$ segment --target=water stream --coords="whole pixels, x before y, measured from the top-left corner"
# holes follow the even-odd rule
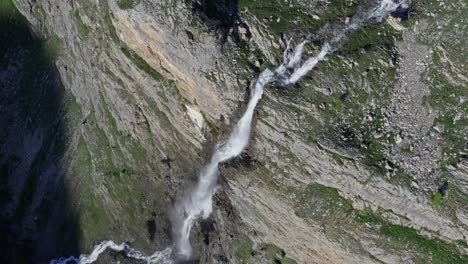
[[[336,32],[335,36],[323,44],[319,53],[315,56],[308,58],[301,65],[304,48],[309,42],[307,39],[299,44],[292,50],[290,46],[290,40],[283,55],[283,63],[273,70],[267,69],[260,73],[251,94],[246,110],[234,127],[228,139],[216,145],[209,163],[201,170],[196,187],[191,191],[176,205],[175,212],[177,219],[173,224],[175,233],[174,246],[147,256],[124,243],[118,244],[112,241],[104,241],[97,245],[91,254],[78,257],[63,258],[58,260],[52,260],[49,264],[63,264],[73,262],[83,264],[87,264],[95,262],[99,255],[108,249],[121,252],[127,257],[151,263],[167,264],[172,263],[174,258],[190,259],[192,255],[192,248],[190,242],[190,232],[197,218],[207,219],[212,214],[212,198],[216,191],[219,174],[218,165],[223,162],[238,156],[249,144],[253,115],[256,107],[263,94],[264,88],[268,83],[274,81],[284,85],[294,84],[308,73],[324,58],[339,47],[349,34],[371,22],[380,22],[389,14],[402,5],[406,5],[405,2],[396,3],[391,0],[379,0],[374,8],[363,15],[353,18],[349,24],[341,30]]]

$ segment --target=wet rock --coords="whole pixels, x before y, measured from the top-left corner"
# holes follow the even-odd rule
[[[391,14],[393,17],[397,17],[402,19],[404,20],[408,20],[410,16],[411,11],[411,7],[405,4],[406,5],[401,5]]]
[[[156,229],[156,220],[154,219],[149,219],[147,222],[147,229],[150,241],[154,241]]]

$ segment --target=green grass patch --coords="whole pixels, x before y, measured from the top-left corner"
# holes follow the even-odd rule
[[[258,249],[265,254],[266,259],[267,263],[271,263],[290,264],[294,264],[297,262],[287,257],[285,251],[279,247],[273,244],[267,243],[263,243],[258,246]]]
[[[79,10],[75,10],[74,14],[75,22],[77,25],[79,32],[81,36],[87,36],[90,32],[91,31],[89,27],[83,22],[81,17],[80,14]]]
[[[117,4],[120,9],[124,10],[128,9],[132,9],[138,5],[139,1],[137,0],[117,0]]]
[[[93,179],[92,158],[91,153],[88,147],[88,143],[81,136],[75,152],[73,156],[73,160],[71,166],[71,170],[74,178],[81,180],[80,187],[81,198],[80,201],[79,227],[80,231],[80,247],[84,250],[91,250],[94,241],[105,238],[104,231],[106,228],[108,221],[105,209],[99,201],[101,201],[94,192],[94,188],[95,184]]]
[[[91,153],[90,153],[88,148],[87,143],[83,137],[81,136],[76,150],[74,154],[74,162],[72,165],[72,172],[78,176],[78,175],[87,177],[87,176],[92,174],[92,164]]]
[[[250,240],[248,240],[241,243],[240,244],[237,250],[234,255],[241,264],[248,264],[250,263],[250,259],[255,252],[255,251],[253,248],[253,242]]]
[[[334,20],[338,18],[352,17],[357,11],[359,0],[334,0],[329,2],[325,1],[321,2],[318,2],[318,6],[325,9],[324,13],[321,15],[321,19],[325,22],[329,22]]]
[[[256,17],[261,20],[269,21],[266,23],[273,34],[278,35],[293,28],[297,29],[299,27],[313,27],[314,30],[319,28],[320,26],[318,21],[314,19],[309,15],[305,13],[298,7],[290,7],[288,4],[278,0],[259,1],[243,0],[239,0],[239,8],[242,10],[247,10]],[[291,23],[295,21],[297,23]]]
[[[61,54],[63,46],[63,42],[59,36],[55,34],[54,34],[46,40],[45,47],[46,47],[47,55],[48,55],[50,59],[54,59],[58,57]]]
[[[115,176],[120,175],[121,168],[115,165],[114,160],[119,156],[114,154],[110,139],[108,137],[105,131],[99,127],[95,116],[93,112],[91,112],[87,119],[90,124],[90,130],[88,131],[89,137],[92,142],[89,146],[94,159],[95,163],[96,172],[101,173],[104,175]],[[101,127],[105,127],[106,124],[101,123]]]
[[[107,0],[100,0],[99,2],[102,9],[102,11],[104,15],[103,20],[104,18],[104,24],[107,29],[108,33],[109,31],[110,36],[114,41],[114,42],[119,44],[120,42],[120,40],[118,36],[115,28],[112,22],[111,13],[108,4]]]
[[[353,34],[351,38],[347,41],[341,50],[346,53],[354,53],[362,49],[368,49],[381,46],[392,46],[395,40],[400,39],[402,36],[389,25],[385,23],[375,26],[365,27],[359,30]]]
[[[468,263],[468,256],[460,254],[454,245],[449,244],[440,240],[429,239],[418,234],[415,230],[411,228],[398,225],[388,224],[384,224],[381,228],[380,232],[384,235],[396,240],[406,242],[417,248],[421,253],[427,256],[428,260],[431,259],[433,264],[443,264],[447,263],[456,264]]]
[[[364,211],[357,214],[356,220],[360,223],[373,223],[380,224],[384,222],[384,220],[379,216],[370,211]]]
[[[441,240],[435,239],[430,239],[417,233],[415,229],[399,225],[392,224],[371,212],[366,211],[358,213],[357,218],[358,222],[365,223],[372,223],[380,225],[380,234],[389,238],[393,241],[402,243],[405,247],[414,248],[418,253],[418,262],[425,263],[444,264],[446,263],[457,264],[468,263],[468,255],[462,255],[457,248],[458,244],[450,244]]]
[[[337,189],[325,186],[315,183],[307,185],[302,191],[296,193],[300,202],[297,204],[295,212],[300,217],[305,219],[309,218],[316,219],[321,219],[323,220],[327,218],[334,219],[333,222],[349,215],[353,212],[353,207],[351,202],[339,194]]]
[[[220,134],[221,133],[221,129],[216,123],[212,121],[210,121],[209,117],[208,119],[205,113],[201,112],[204,119],[211,133],[215,136]]]
[[[289,2],[291,1],[273,0],[256,1],[248,0],[239,0],[239,10],[247,11],[256,17],[260,20],[267,21],[267,25],[270,32],[277,35],[287,31],[315,32],[326,23],[341,18],[351,16],[356,13],[358,0],[337,0],[329,2],[320,2],[316,3],[317,10],[322,10],[319,19],[317,19],[303,10],[302,6]]]
[[[150,76],[156,81],[160,81],[164,79],[162,75],[157,71],[150,66],[145,60],[138,55],[132,50],[122,44],[121,49],[121,50],[137,67],[146,73]]]
[[[83,251],[89,251],[93,246],[94,242],[99,240],[106,239],[106,230],[108,230],[109,224],[110,222],[106,212],[105,208],[100,201],[103,200],[94,193],[90,186],[84,188],[90,189],[83,192],[81,197],[80,216],[80,222],[79,226],[80,232],[80,246]]]
[[[443,197],[441,193],[437,192],[432,196],[432,205],[438,206],[439,205],[440,205],[443,199]]]

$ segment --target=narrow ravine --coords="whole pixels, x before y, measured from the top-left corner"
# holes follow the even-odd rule
[[[228,139],[216,145],[210,161],[201,171],[198,182],[194,189],[188,191],[175,208],[176,219],[173,225],[175,237],[173,247],[169,247],[150,256],[147,256],[124,243],[118,244],[112,241],[104,241],[97,245],[91,254],[49,261],[52,264],[76,263],[85,264],[93,263],[98,259],[99,255],[107,250],[119,251],[129,258],[150,263],[171,263],[180,259],[187,260],[191,258],[193,253],[190,238],[191,229],[198,218],[206,219],[212,214],[212,198],[217,189],[217,181],[220,173],[218,168],[219,164],[238,156],[249,144],[253,116],[257,105],[263,94],[265,86],[273,81],[283,85],[291,85],[297,82],[307,74],[321,61],[329,54],[339,48],[349,35],[358,29],[370,23],[380,22],[388,15],[394,11],[400,6],[406,7],[406,0],[395,2],[391,0],[380,0],[364,15],[354,17],[348,25],[336,33],[334,37],[324,42],[319,53],[315,56],[309,58],[302,62],[302,56],[305,46],[310,42],[307,38],[294,48],[290,47],[290,40],[283,56],[283,63],[273,70],[267,69],[260,73],[253,89],[245,112],[234,127]]]

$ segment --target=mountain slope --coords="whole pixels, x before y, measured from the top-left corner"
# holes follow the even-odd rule
[[[9,113],[0,121],[6,130],[1,142],[2,192],[2,225],[20,252],[7,257],[18,263],[43,262],[65,255],[87,253],[101,240],[130,241],[135,248],[149,253],[165,248],[172,243],[171,210],[177,199],[196,181],[197,173],[209,158],[215,142],[225,138],[245,107],[251,83],[261,70],[278,64],[290,36],[295,44],[310,33],[315,42],[306,49],[306,57],[315,55],[319,45],[372,5],[372,1],[333,1],[328,4],[318,1],[144,1],[34,1],[18,0],[13,3],[29,23],[33,34],[18,13],[7,15],[17,19],[28,37],[33,36],[38,47],[29,47],[30,40],[11,44],[1,57],[2,112]],[[268,86],[256,114],[250,147],[242,156],[223,165],[219,189],[214,198],[215,209],[210,220],[198,223],[191,232],[197,259],[202,263],[336,263],[364,262],[463,263],[466,259],[468,227],[466,137],[467,133],[466,76],[466,43],[465,3],[455,0],[447,2],[429,1],[412,3],[410,12],[402,10],[382,23],[367,26],[351,35],[339,50],[320,63],[308,77],[292,87]],[[101,260],[106,263],[123,257],[109,253]],[[16,258],[23,251],[32,252],[25,260]],[[37,62],[28,54],[42,54]],[[12,38],[11,33],[2,33],[2,39]]]

